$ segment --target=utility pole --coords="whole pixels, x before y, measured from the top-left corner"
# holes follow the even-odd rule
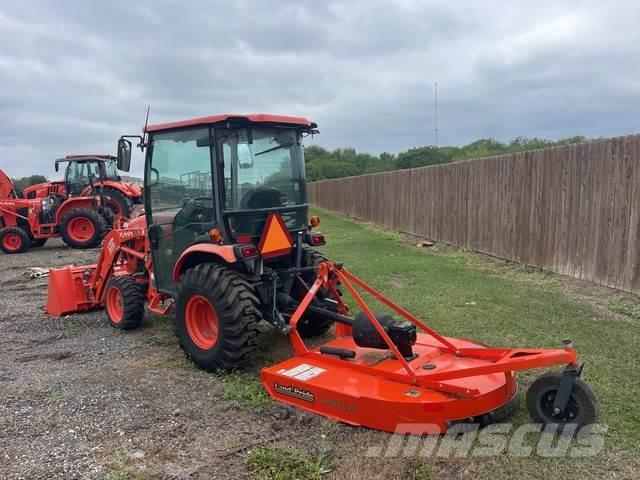
[[[434,130],[435,138],[435,147],[437,150],[438,146],[438,82],[434,83],[434,108],[435,126]]]

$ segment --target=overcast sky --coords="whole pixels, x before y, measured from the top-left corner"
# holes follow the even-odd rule
[[[37,173],[53,175],[53,160],[67,153],[114,152],[117,136],[141,131],[147,104],[151,105],[151,123],[219,113],[265,112],[306,116],[320,124],[321,135],[313,142],[326,147],[351,146],[366,152],[397,151],[434,142],[433,83],[439,83],[440,144],[460,145],[484,136],[504,140],[519,136],[562,137],[579,134],[596,137],[637,132],[640,91],[640,2],[586,1],[483,2],[473,1],[250,1],[46,1],[2,0],[0,9],[0,166],[13,177]]]

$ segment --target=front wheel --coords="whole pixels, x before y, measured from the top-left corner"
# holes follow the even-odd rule
[[[256,346],[257,324],[261,317],[258,307],[259,303],[252,286],[238,273],[220,265],[207,263],[198,265],[188,270],[181,278],[176,303],[176,334],[185,353],[196,365],[208,371],[231,370],[247,358]]]
[[[145,302],[144,285],[138,282],[132,277],[127,275],[113,277],[108,283],[105,291],[104,304],[105,308],[110,324],[115,328],[125,330],[131,330],[137,328],[142,322],[144,315],[144,306]]]
[[[528,412],[535,422],[546,424],[554,424],[558,426],[558,431],[563,432],[571,424],[575,429],[573,433],[577,434],[582,427],[595,423],[597,419],[598,409],[598,402],[596,396],[588,385],[579,378],[575,379],[566,408],[561,412],[555,412],[553,406],[563,374],[555,372],[543,375],[534,381],[527,391],[526,400]]]
[[[59,227],[60,234],[63,240],[69,247],[80,249],[91,248],[98,246],[106,233],[107,227],[104,219],[97,211],[85,208],[78,208],[72,210],[63,217]]]
[[[7,254],[22,253],[26,251],[29,248],[31,241],[27,232],[23,229],[19,227],[5,227],[0,229],[0,249]]]

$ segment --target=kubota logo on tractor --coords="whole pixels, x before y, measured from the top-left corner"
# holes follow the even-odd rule
[[[15,206],[15,202],[9,201],[0,201],[0,206],[3,206],[7,207],[11,206]]]

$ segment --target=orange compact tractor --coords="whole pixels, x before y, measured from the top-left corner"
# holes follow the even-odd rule
[[[105,199],[105,207],[110,208],[114,213],[126,218],[130,217],[135,204],[141,204],[141,188],[131,183],[123,182],[116,168],[115,157],[104,154],[89,154],[85,155],[69,155],[55,161],[55,170],[58,171],[61,163],[67,163],[64,180],[41,183],[28,187],[22,193],[22,197],[30,199],[47,197],[53,194],[66,197],[91,195],[92,189],[101,189]]]
[[[317,132],[315,124],[303,118],[257,114],[253,115],[220,115],[146,127],[138,145],[146,152],[144,195],[145,215],[116,228],[107,235],[96,264],[51,270],[47,311],[56,316],[103,307],[112,326],[126,330],[139,326],[147,304],[152,312],[175,315],[177,337],[188,358],[207,371],[234,368],[251,355],[257,341],[257,322],[264,320],[289,337],[295,355],[262,371],[262,383],[274,399],[351,424],[392,431],[399,427],[419,433],[440,433],[459,422],[491,423],[502,418],[514,410],[517,392],[516,371],[558,365],[564,369],[538,378],[527,391],[527,407],[536,422],[576,428],[596,421],[597,401],[588,386],[579,379],[583,368],[569,340],[559,349],[519,348],[495,348],[470,340],[443,336],[351,273],[341,264],[327,259],[314,248],[325,244],[325,237],[316,230],[320,219],[308,216],[302,140]],[[132,137],[122,137],[118,145],[118,166],[125,171],[129,169]],[[321,346],[311,347],[303,339],[327,333],[335,323],[334,337]],[[353,314],[345,304],[342,294],[350,294],[359,311]],[[374,312],[362,294],[375,298],[385,311]]]
[[[53,193],[45,197],[30,199],[19,198],[9,177],[0,169],[0,249],[6,253],[22,253],[32,246],[42,246],[51,237],[62,237],[65,243],[74,248],[90,248],[99,245],[109,226],[114,220],[113,212],[103,207],[104,201],[99,191],[94,190],[82,196],[67,197]]]

